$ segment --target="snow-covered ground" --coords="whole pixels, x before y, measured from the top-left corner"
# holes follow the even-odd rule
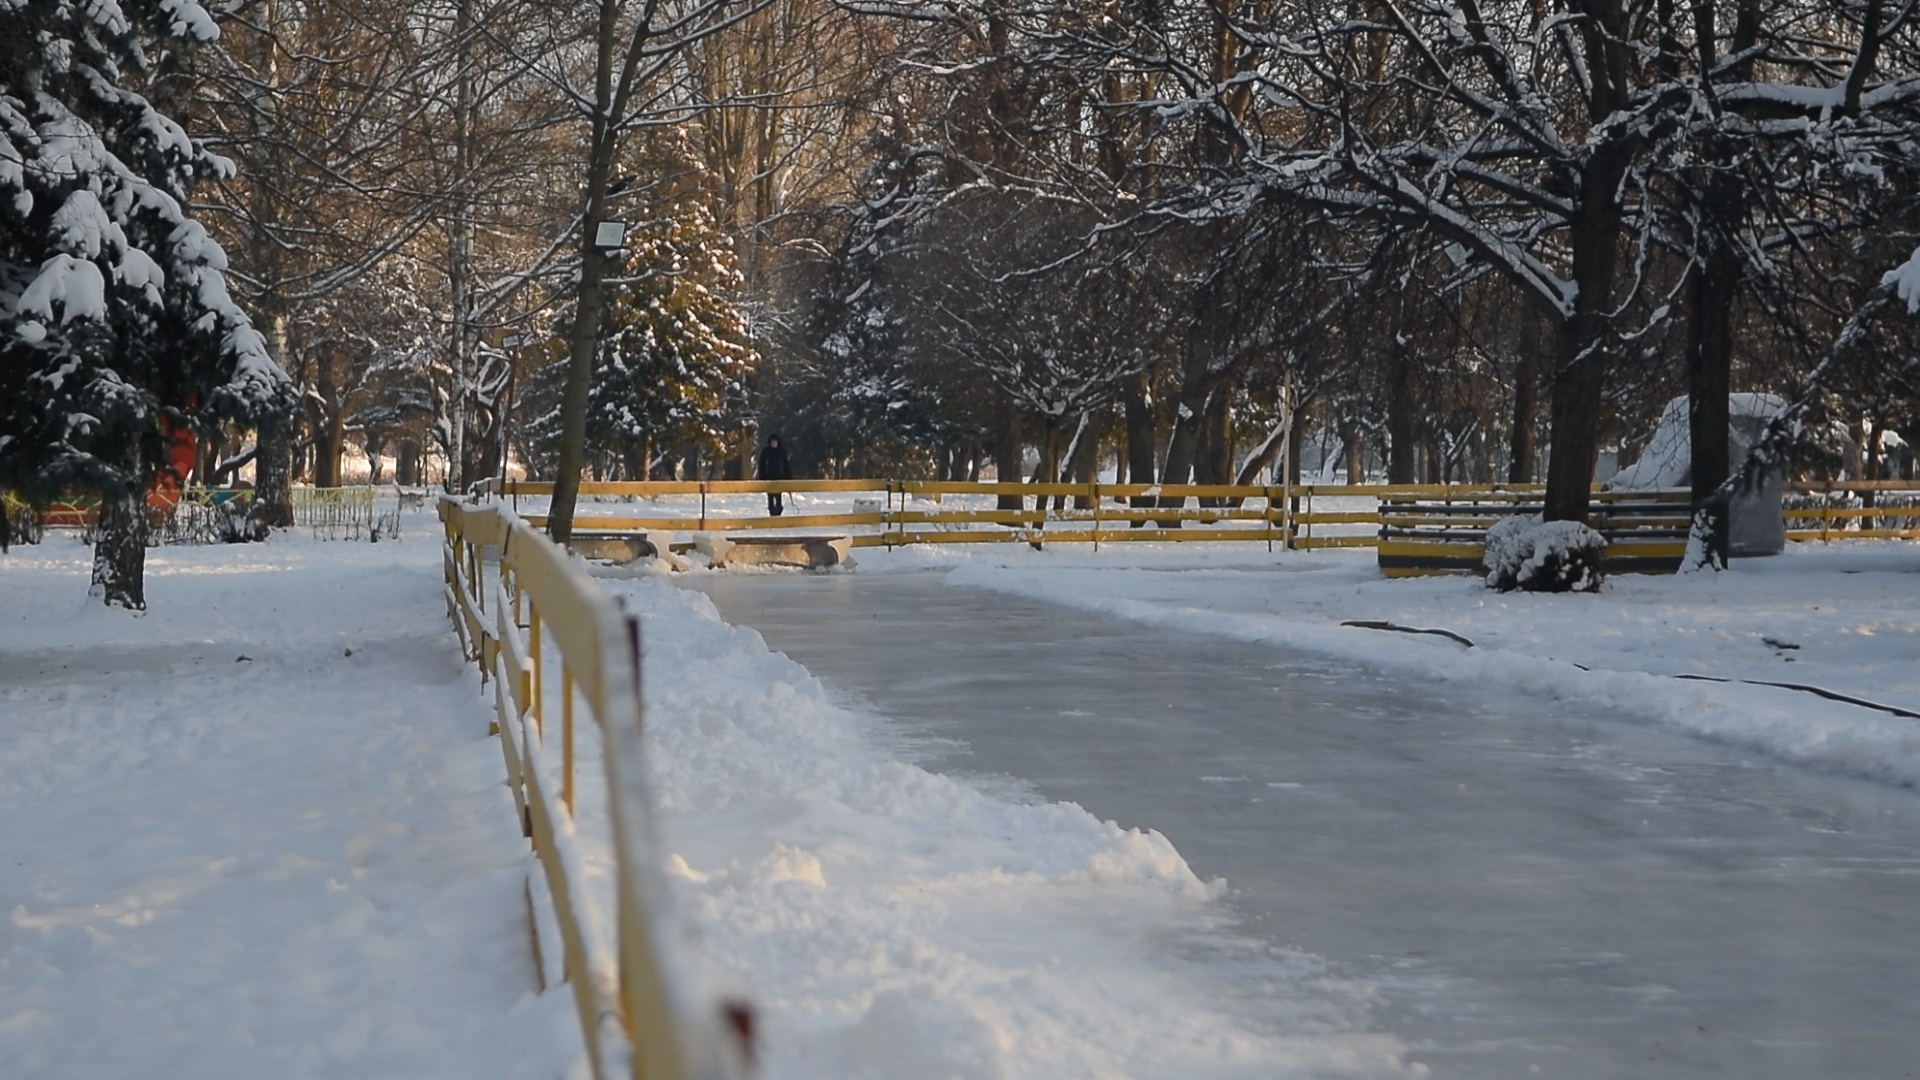
[[[1730,571],[1681,576],[1618,575],[1597,595],[1495,594],[1469,576],[1382,580],[1370,551],[1266,554],[1249,545],[1133,546],[1109,549],[917,548],[859,553],[866,570],[949,568],[948,584],[1014,593],[1187,632],[1282,644],[1447,682],[1505,683],[1549,699],[1565,698],[1634,713],[1790,761],[1912,786],[1920,783],[1920,721],[1775,687],[1681,680],[1679,674],[1809,685],[1920,712],[1920,543],[1854,541],[1830,546],[1793,544],[1783,556],[1738,561]],[[1343,626],[1347,621],[1379,621],[1456,633],[1475,643],[1471,648],[1445,638]]]
[[[89,552],[68,532],[0,556],[0,1008],[0,1074],[12,1080],[205,1080],[228,1077],[559,1076],[580,1053],[570,995],[536,993],[523,890],[526,859],[474,679],[462,670],[439,595],[438,549],[425,522],[405,544],[323,543],[288,535],[265,545],[162,548],[149,554],[149,612],[140,618],[85,601]]]
[[[526,863],[473,671],[461,668],[441,600],[434,526],[421,520],[397,544],[327,543],[285,535],[265,545],[159,549],[149,557],[149,613],[138,618],[84,601],[87,551],[68,534],[0,557],[0,700],[8,730],[0,749],[0,858],[16,870],[0,882],[0,1056],[6,1077],[426,1076],[560,1076],[580,1062],[570,997],[535,993],[522,886]],[[1310,960],[1290,973],[1291,1017],[1285,1031],[1252,1030],[1209,996],[1202,965],[1169,962],[1160,943],[1176,938],[1201,951],[1232,948],[1231,931],[1213,893],[1162,836],[923,771],[877,718],[840,707],[806,671],[718,617],[706,599],[654,576],[606,583],[646,620],[650,747],[677,887],[705,942],[709,965],[759,1003],[765,1076],[782,1079],[1389,1076],[1420,1074],[1397,1041],[1355,1025],[1353,1011],[1319,992]],[[582,739],[583,799],[594,797],[595,740]]]
[[[85,603],[86,550],[68,536],[0,557],[0,866],[0,1071],[10,1077],[422,1075],[553,1076],[578,1065],[578,1036],[566,994],[535,994],[522,891],[525,861],[471,667],[461,670],[440,597],[436,529],[410,520],[405,542],[368,545],[284,537],[262,546],[159,549],[149,561],[151,611],[140,619]],[[645,621],[649,744],[678,895],[700,929],[711,965],[758,1001],[768,1078],[1419,1076],[1418,1054],[1369,1023],[1352,995],[1304,956],[1272,988],[1285,1022],[1252,1027],[1215,996],[1201,955],[1235,947],[1225,907],[1162,835],[1103,822],[1080,809],[929,772],[882,719],[843,706],[803,669],[659,574],[606,581]],[[1711,577],[1615,580],[1599,597],[1495,597],[1470,580],[1379,581],[1369,553],[1267,554],[1253,544],[1029,549],[1024,546],[861,552],[862,573],[947,567],[949,584],[1017,592],[1186,632],[1283,642],[1431,679],[1510,682],[1539,695],[1600,702],[1794,760],[1909,784],[1920,778],[1920,723],[1781,690],[1676,682],[1676,671],[1809,682],[1899,705],[1920,701],[1912,591],[1920,548],[1899,545],[1808,550]],[[1445,627],[1478,645],[1338,626],[1346,618]]]

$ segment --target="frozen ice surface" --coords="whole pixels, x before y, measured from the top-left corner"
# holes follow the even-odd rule
[[[1011,778],[1041,798],[1073,800],[1100,817],[1165,833],[1201,878],[1226,877],[1242,929],[1280,949],[1325,959],[1327,987],[1371,1001],[1373,1021],[1437,1076],[1790,1080],[1905,1076],[1920,1060],[1920,1000],[1913,992],[1920,934],[1920,800],[1911,789],[1804,769],[1577,702],[1373,670],[1299,652],[1073,612],[1003,594],[948,587],[931,574],[706,576],[697,583],[725,613],[920,740],[922,763],[939,771]],[[1218,963],[1220,1004],[1256,1027],[1278,1000],[1243,956]],[[1167,965],[1217,959],[1171,937],[1160,943]]]
[[[608,583],[641,621],[649,756],[673,886],[720,977],[748,989],[757,1005],[762,1067],[766,1080],[1113,1080],[1123,1077],[1193,1080],[1421,1076],[1427,1067],[1368,1022],[1370,988],[1337,986],[1316,958],[1249,940],[1224,923],[1225,910],[1162,835],[1104,822],[1078,806],[928,771],[908,762],[897,724],[843,705],[793,660],[769,651],[759,632],[725,624],[708,599],[655,573]],[[1258,1023],[1248,1023],[1216,989],[1222,964],[1266,987]]]

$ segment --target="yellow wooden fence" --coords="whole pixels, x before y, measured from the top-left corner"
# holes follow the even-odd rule
[[[369,486],[327,487],[294,486],[289,492],[294,526],[312,528],[316,535],[329,539],[356,539],[370,532],[374,523],[375,490]]]
[[[562,549],[500,505],[468,505],[443,496],[438,507],[445,534],[443,565],[448,611],[468,657],[478,662],[484,686],[491,686],[509,788],[544,873],[528,884],[536,927],[549,897],[564,959],[542,958],[542,971],[554,970],[571,986],[595,1080],[732,1080],[746,1073],[745,1015],[740,1006],[696,1000],[679,958],[680,937],[666,895],[642,752],[638,628]],[[603,940],[575,827],[576,716],[583,707],[602,744],[616,907],[612,942]]]
[[[1496,489],[1455,486],[1437,495],[1390,494],[1381,498],[1378,514],[1377,562],[1384,577],[1405,577],[1447,573],[1482,574],[1486,532],[1498,521],[1518,513],[1538,513],[1545,490],[1537,487]],[[1608,539],[1601,566],[1608,573],[1673,573],[1683,561],[1691,519],[1688,490],[1593,491],[1587,523]]]
[[[1349,494],[1375,496],[1384,491],[1439,491],[1440,487],[1181,485],[1086,483],[988,483],[857,479],[809,481],[674,481],[582,483],[582,498],[647,498],[698,496],[699,508],[693,516],[575,514],[576,532],[631,531],[706,532],[747,530],[866,529],[854,537],[854,547],[1022,541],[1036,544],[1230,540],[1287,543],[1300,548],[1372,546],[1372,535],[1314,535],[1314,526],[1378,524],[1374,512],[1312,509],[1312,498]],[[708,500],[716,496],[776,493],[788,494],[863,494],[875,496],[873,509],[831,513],[749,517],[710,515]],[[552,495],[552,483],[503,481],[490,489],[511,502]],[[1021,508],[948,508],[942,500],[960,496],[1020,498]],[[531,512],[526,519],[536,527],[545,527],[546,516]]]
[[[1920,539],[1920,482],[1898,480],[1838,481],[1829,483],[1790,485],[1787,494],[1808,497],[1819,497],[1829,504],[1816,507],[1788,507],[1784,513],[1788,526],[1787,533],[1789,540],[1831,542],[1837,539]],[[1835,494],[1852,501],[1852,496],[1873,493],[1877,499],[1891,496],[1916,505],[1872,506],[1829,505]]]
[[[1251,541],[1302,549],[1401,546],[1415,541],[1402,530],[1422,523],[1414,512],[1420,502],[1513,504],[1539,501],[1544,485],[1187,485],[992,483],[852,479],[800,481],[671,481],[582,483],[583,500],[698,497],[697,510],[691,514],[627,513],[583,503],[574,521],[576,532],[705,532],[825,529],[852,533],[854,547],[1006,542],[1057,543]],[[1789,539],[1920,538],[1920,506],[1828,506],[1786,510]],[[1685,525],[1684,492],[1611,492],[1595,487],[1596,513],[1606,519],[1609,505],[1623,501],[1663,504],[1629,523],[1623,517],[1615,531],[1634,534],[1635,561],[1676,561],[1685,538],[1651,534]],[[775,493],[868,495],[871,506],[847,511],[772,516],[727,514],[708,502],[720,496]],[[1920,493],[1920,483],[1897,481],[1846,481],[1788,490],[1806,494],[1861,492]],[[551,496],[552,483],[502,481],[487,488],[517,507],[519,499]],[[944,499],[964,496],[1019,499],[1019,508],[946,506]],[[1374,506],[1326,505],[1328,500],[1372,499]],[[526,520],[543,529],[545,515],[531,512]]]

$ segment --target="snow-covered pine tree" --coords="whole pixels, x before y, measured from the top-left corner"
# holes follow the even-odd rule
[[[632,190],[636,221],[629,226],[619,277],[609,277],[589,397],[586,438],[589,460],[623,459],[629,475],[639,478],[649,448],[695,448],[717,454],[744,401],[746,378],[758,363],[745,316],[730,298],[743,286],[727,236],[719,228],[683,147],[654,148],[645,163],[656,176],[655,182]],[[529,435],[537,448],[557,453],[560,436],[559,398],[566,362],[564,357],[538,374],[528,392]],[[554,332],[569,334],[574,308],[562,308]]]
[[[608,331],[602,338],[588,421],[610,442],[632,444],[648,437],[697,445],[716,452],[728,428],[729,412],[744,403],[744,381],[758,361],[742,312],[727,298],[742,286],[728,243],[705,206],[694,202],[674,206],[672,214],[641,224],[629,242],[628,281],[618,284],[607,309]]]
[[[219,30],[206,10],[192,0],[0,0],[0,483],[43,499],[64,490],[100,492],[102,503],[91,588],[108,604],[144,609],[145,491],[163,464],[171,430],[206,425],[218,417],[248,424],[292,410],[294,391],[225,287],[225,255],[183,208],[190,183],[230,169],[149,102],[140,89],[173,52],[214,40]]]

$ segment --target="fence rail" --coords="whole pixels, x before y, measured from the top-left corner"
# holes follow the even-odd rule
[[[1544,485],[1159,485],[1100,483],[995,483],[855,479],[798,481],[674,481],[582,483],[575,531],[586,533],[692,533],[761,530],[842,530],[857,548],[1022,541],[1035,546],[1069,543],[1239,541],[1302,549],[1376,547],[1384,571],[1410,572],[1445,543],[1444,570],[1465,571],[1478,566],[1481,532],[1500,516],[1539,508]],[[1820,506],[1788,506],[1784,511],[1790,541],[1884,538],[1920,539],[1920,504],[1920,483],[1905,481],[1840,481],[1787,489],[1800,500],[1819,498]],[[1686,491],[1610,491],[1594,488],[1593,522],[1618,548],[1609,561],[1619,572],[1671,569],[1679,564],[1690,519]],[[851,508],[774,517],[715,503],[727,496],[769,494],[855,495]],[[482,489],[513,503],[552,495],[551,482],[489,481]],[[698,500],[686,508],[609,506],[606,500]],[[544,528],[546,515],[529,511],[526,521]],[[1878,506],[1857,505],[1870,493]]]
[[[1791,485],[1786,489],[1790,500],[1784,510],[1790,540],[1829,542],[1838,539],[1872,538],[1885,539],[1920,539],[1920,482],[1892,480],[1888,481],[1843,481],[1826,484]],[[1817,498],[1819,505],[1804,505]]]
[[[444,496],[438,504],[445,535],[443,566],[448,612],[468,657],[479,663],[483,686],[491,686],[507,781],[543,873],[528,885],[536,928],[549,904],[560,939],[561,963],[542,955],[542,971],[571,984],[595,1080],[735,1080],[746,1072],[745,1025],[738,1007],[697,1000],[678,959],[679,935],[666,903],[642,750],[638,627],[566,554],[523,520],[500,505],[469,505]],[[612,942],[603,941],[575,827],[576,716],[583,707],[602,744],[616,907]],[[555,944],[535,930],[542,950]]]
[[[677,481],[582,483],[582,498],[657,499],[676,496],[698,496],[698,510],[693,516],[579,514],[573,524],[577,532],[650,531],[685,532],[834,528],[855,530],[854,547],[890,547],[921,543],[969,543],[1021,541],[1031,544],[1222,540],[1292,543],[1297,547],[1352,546],[1354,537],[1312,537],[1312,526],[1363,523],[1350,513],[1315,514],[1307,504],[1314,492],[1303,487],[1275,486],[952,482],[876,480],[831,480],[823,481]],[[714,514],[709,499],[725,495],[773,494],[870,494],[872,505],[843,512],[772,517]],[[510,501],[551,496],[552,483],[503,481],[487,487]],[[947,507],[944,500],[965,497],[1019,500],[1019,506]],[[545,526],[546,515],[531,512],[526,519],[537,527]],[[1324,492],[1346,493],[1346,487],[1325,487]]]

